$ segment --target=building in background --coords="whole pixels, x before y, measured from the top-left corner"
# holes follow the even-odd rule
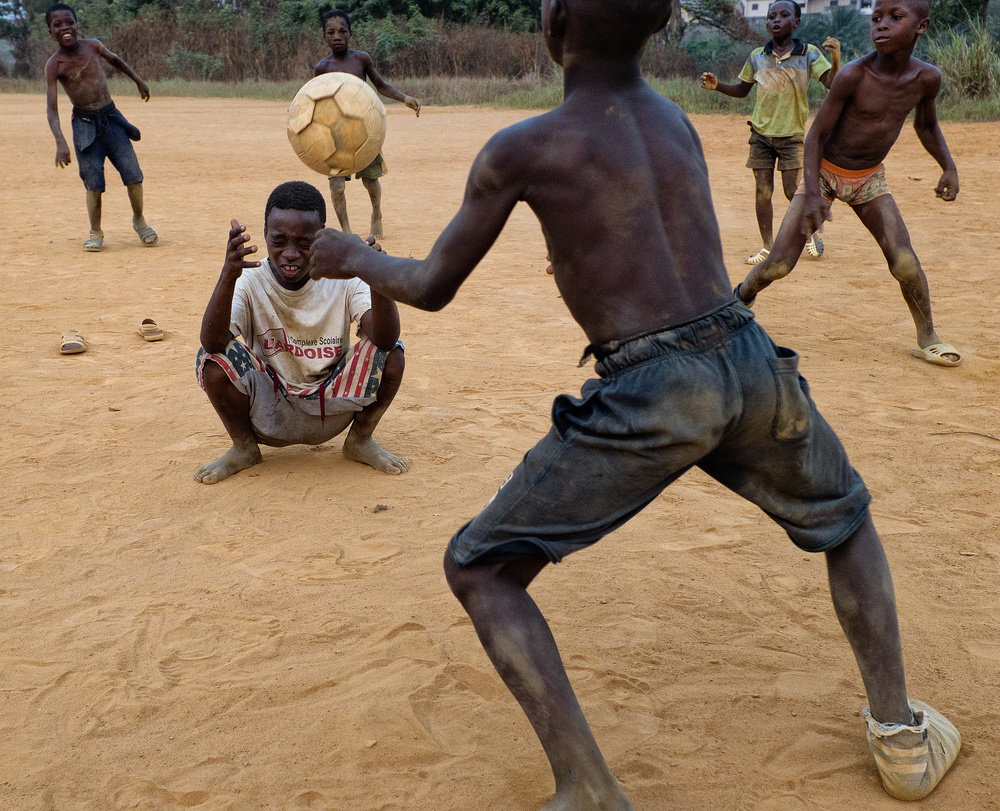
[[[802,14],[817,14],[830,13],[835,7],[849,7],[857,9],[863,14],[871,14],[874,0],[807,0],[802,5]],[[769,5],[771,0],[741,0],[743,11],[743,16],[749,19],[761,19],[766,18]]]

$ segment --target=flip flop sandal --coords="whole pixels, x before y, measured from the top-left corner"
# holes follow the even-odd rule
[[[936,365],[951,367],[958,366],[961,361],[961,356],[954,346],[946,343],[939,343],[920,348],[915,348],[910,350],[912,355],[929,363]]]
[[[147,247],[152,247],[156,245],[158,241],[158,236],[152,227],[147,225],[140,229],[134,229],[142,242],[143,245]]]
[[[92,230],[88,238],[83,245],[83,249],[88,252],[100,252],[103,247],[103,231],[94,231]]]
[[[138,330],[139,335],[143,337],[146,341],[151,342],[159,341],[163,339],[164,335],[162,330],[154,319],[150,318],[144,318],[140,324]]]
[[[62,335],[60,346],[60,354],[67,355],[83,353],[88,349],[87,345],[83,338],[82,334],[76,330],[70,330]]]

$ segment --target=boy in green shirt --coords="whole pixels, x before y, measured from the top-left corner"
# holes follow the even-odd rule
[[[739,84],[721,84],[713,73],[705,72],[701,78],[701,87],[737,98],[745,98],[755,83],[758,87],[754,110],[751,119],[750,154],[746,166],[754,171],[756,215],[763,246],[761,250],[745,260],[745,264],[757,264],[767,257],[773,244],[772,205],[775,162],[781,173],[784,194],[790,202],[799,182],[799,173],[803,165],[803,147],[808,108],[807,92],[810,79],[817,79],[828,89],[840,66],[840,42],[828,36],[823,45],[830,53],[830,62],[816,46],[803,43],[791,37],[801,20],[801,9],[794,0],[775,0],[768,9],[767,29],[772,38],[766,45],[752,52],[739,76]],[[824,252],[820,236],[812,234],[805,248],[810,256],[818,257]]]

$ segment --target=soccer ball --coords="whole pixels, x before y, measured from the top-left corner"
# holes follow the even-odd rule
[[[315,76],[298,91],[288,110],[287,136],[298,157],[310,168],[324,175],[347,176],[365,169],[378,155],[385,137],[385,108],[378,96],[365,82],[350,74],[335,72]]]

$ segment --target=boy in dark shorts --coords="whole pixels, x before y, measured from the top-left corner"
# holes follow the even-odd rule
[[[61,130],[57,106],[57,81],[61,83],[73,105],[72,118],[74,146],[81,176],[87,192],[87,206],[90,223],[90,235],[83,245],[86,251],[97,252],[103,249],[103,232],[101,226],[102,196],[105,189],[104,164],[108,158],[118,171],[127,190],[133,213],[133,227],[144,245],[150,247],[158,242],[157,234],[146,222],[143,212],[143,177],[131,141],[139,141],[140,133],[116,108],[111,98],[100,58],[133,80],[143,101],[149,101],[149,87],[120,57],[110,51],[97,39],[79,39],[75,12],[70,6],[57,2],[46,11],[46,21],[51,35],[60,48],[48,61],[45,69],[47,88],[47,119],[57,145],[56,166],[63,168],[71,162],[68,147]]]
[[[840,42],[828,36],[822,45],[830,54],[830,62],[815,45],[802,43],[792,35],[801,22],[801,8],[794,0],[775,0],[768,8],[766,27],[772,38],[765,46],[753,50],[740,74],[738,84],[722,84],[713,73],[702,73],[701,86],[737,98],[745,98],[756,83],[757,95],[751,120],[750,153],[746,166],[753,171],[755,182],[755,210],[763,248],[745,260],[745,264],[757,264],[766,258],[773,244],[773,212],[772,203],[775,163],[781,174],[783,191],[788,200],[792,199],[803,163],[803,139],[808,112],[807,92],[810,78],[818,80],[828,89],[840,66]],[[822,255],[824,246],[820,237],[814,233],[806,244],[806,251],[815,258]]]
[[[915,109],[914,127],[922,144],[944,171],[934,193],[946,202],[955,200],[959,190],[957,170],[937,121],[935,101],[941,86],[941,74],[936,68],[911,57],[918,37],[928,29],[930,0],[876,0],[870,23],[875,51],[846,65],[837,77],[814,122],[805,143],[805,177],[787,211],[773,249],[768,259],[751,270],[738,287],[739,295],[748,304],[772,282],[787,275],[794,268],[807,236],[831,218],[830,205],[835,197],[848,204],[877,241],[900,288],[916,327],[918,347],[911,354],[934,365],[957,366],[962,359],[955,347],[942,341],[934,330],[928,284],[899,210],[886,185],[883,161],[896,140],[908,114]]]
[[[350,73],[363,81],[370,81],[377,92],[386,97],[402,103],[419,115],[421,105],[418,100],[400,92],[384,81],[376,69],[370,54],[350,49],[351,25],[349,14],[336,8],[323,16],[323,36],[332,53],[315,66],[314,76],[334,72]],[[379,178],[388,172],[388,168],[380,152],[369,166],[356,173],[355,177],[360,178],[370,197],[372,209],[369,235],[378,238],[383,237],[381,206],[381,187]],[[342,232],[351,233],[346,205],[345,186],[350,177],[330,176],[329,181],[332,201]]]
[[[908,699],[889,567],[868,511],[869,494],[833,431],[816,410],[792,350],[777,347],[730,291],[701,146],[691,124],[678,107],[652,90],[640,77],[639,57],[648,39],[666,24],[671,5],[658,0],[542,0],[542,31],[550,54],[564,69],[565,100],[557,109],[507,128],[491,138],[473,164],[462,206],[424,260],[384,256],[337,232],[324,230],[313,245],[314,277],[359,277],[392,299],[433,311],[445,306],[497,238],[514,206],[523,199],[540,219],[560,294],[589,339],[598,377],[585,383],[581,397],[557,396],[551,429],[526,455],[482,512],[453,536],[444,560],[448,582],[470,616],[487,653],[534,727],[554,772],[555,796],[546,810],[632,809],[601,753],[570,684],[549,627],[526,589],[546,566],[594,543],[634,515],[694,465],[765,510],[803,550],[825,553],[835,610],[854,652],[869,699],[869,738],[887,789],[893,796],[915,798],[930,792],[953,761],[961,741],[955,728],[932,708]]]
[[[261,262],[245,258],[256,252],[245,227],[232,220],[224,268],[204,315],[196,364],[197,376],[234,444],[222,457],[199,468],[194,479],[205,484],[216,483],[261,461],[259,445],[322,444],[350,427],[342,449],[345,457],[395,475],[407,471],[408,463],[379,446],[371,436],[399,388],[405,366],[397,306],[359,280],[310,279],[311,245],[326,221],[326,205],[322,194],[308,183],[293,181],[276,187],[266,203],[264,234],[268,256]],[[358,324],[358,343],[350,345],[351,322]]]

